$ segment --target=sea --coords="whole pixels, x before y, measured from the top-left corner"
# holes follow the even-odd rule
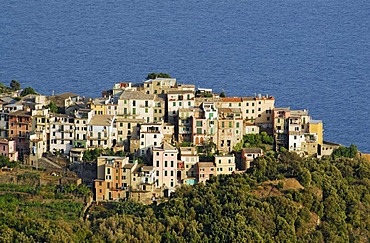
[[[356,144],[361,152],[370,152],[370,0],[362,0],[201,0],[124,1],[102,0],[79,1],[73,0],[40,0],[36,1],[1,0],[0,7],[0,81],[8,86],[12,79],[18,80],[23,87],[32,87],[41,94],[49,95],[70,91],[86,97],[99,97],[102,90],[111,89],[114,83],[126,81],[137,83],[145,79],[149,72],[165,72],[176,78],[179,83],[195,84],[197,88],[212,88],[214,92],[224,91],[227,96],[238,96],[271,95],[275,97],[277,107],[289,107],[293,109],[307,109],[314,120],[323,120],[325,140],[345,145]]]

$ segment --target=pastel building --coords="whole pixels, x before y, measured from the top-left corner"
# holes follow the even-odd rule
[[[126,191],[123,187],[123,182],[124,166],[129,163],[129,157],[104,156],[100,156],[97,160],[97,179],[94,180],[95,195],[96,201],[100,201],[117,200],[122,199],[126,197]]]
[[[199,161],[199,157],[198,155],[195,147],[180,147],[180,160],[184,162],[185,174],[187,178],[196,178],[197,176],[197,167],[196,165]]]
[[[215,162],[198,162],[197,165],[197,175],[198,183],[204,183],[208,180],[215,176],[217,176],[216,167],[214,163]]]
[[[118,112],[117,114],[126,118],[137,119],[142,119],[148,123],[154,122],[154,108],[156,104],[156,96],[152,94],[148,94],[138,91],[127,90],[121,94],[118,100]]]
[[[30,110],[17,110],[9,113],[8,118],[9,116],[9,128],[8,137],[14,140],[17,140],[16,144],[16,148],[18,152],[18,159],[25,162],[28,158],[29,150],[29,136],[32,129],[32,118]]]
[[[155,172],[156,184],[156,188],[169,189],[174,189],[177,184],[177,158],[178,152],[176,148],[171,145],[167,143],[163,143],[160,147],[155,147],[153,150],[153,164]]]
[[[236,171],[236,166],[235,159],[234,155],[215,155],[215,159],[216,173],[218,175],[229,175]]]
[[[147,94],[167,94],[169,90],[177,85],[176,79],[172,78],[157,78],[155,79],[151,79],[144,81],[143,86],[144,92]]]
[[[74,117],[64,114],[52,114],[49,119],[50,125],[50,151],[54,152],[58,151],[63,154],[69,154],[70,150],[73,145],[73,141],[75,138],[75,130]]]
[[[92,148],[97,147],[108,148],[112,147],[117,141],[116,137],[117,131],[115,125],[114,127],[115,121],[115,115],[94,115],[88,124],[87,139],[87,147]]]
[[[10,161],[17,161],[18,159],[18,153],[16,150],[16,142],[15,140],[1,139],[0,140],[0,155],[2,155],[8,158],[9,158]]]
[[[236,144],[242,140],[243,136],[243,121],[240,109],[236,108],[219,108],[218,111],[219,112],[218,117],[217,143],[217,150],[224,152],[231,152]]]
[[[168,118],[168,122],[172,124],[176,124],[178,120],[178,113],[179,109],[184,108],[189,108],[194,107],[194,101],[195,95],[194,90],[179,90],[173,89],[167,92],[167,102]]]
[[[162,124],[152,123],[145,123],[140,125],[140,141],[139,154],[140,156],[147,155],[151,156],[152,150],[153,152],[153,147],[159,147],[161,144],[164,138],[162,130],[163,127]]]

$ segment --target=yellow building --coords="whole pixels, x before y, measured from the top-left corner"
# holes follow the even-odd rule
[[[310,120],[309,125],[309,133],[312,134],[317,134],[317,143],[319,144],[323,144],[323,122],[320,120]]]

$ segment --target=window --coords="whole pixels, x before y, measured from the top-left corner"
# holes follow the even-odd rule
[[[135,115],[136,113],[136,108],[132,108],[132,114]]]
[[[133,100],[132,105],[135,106],[136,106],[136,102],[137,101]]]
[[[167,176],[167,171],[165,169],[164,174],[164,176]]]
[[[176,102],[173,102],[173,106],[176,106]]]
[[[174,161],[171,161],[171,167],[174,167]]]
[[[148,101],[145,101],[145,107],[148,107]]]
[[[156,161],[156,167],[159,167],[159,161]]]
[[[239,128],[239,122],[236,123],[236,128]]]
[[[172,176],[174,176],[174,174],[172,170],[170,174]]]
[[[196,121],[196,126],[198,127],[202,126],[202,121]]]
[[[159,177],[159,171],[156,171],[156,176]]]
[[[165,162],[165,166],[163,167],[167,167],[168,166],[168,162],[166,160]]]

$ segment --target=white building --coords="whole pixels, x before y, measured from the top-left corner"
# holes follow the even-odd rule
[[[49,119],[50,123],[49,130],[50,128],[50,151],[54,152],[58,151],[63,154],[69,154],[70,149],[71,149],[73,144],[75,127],[74,122],[74,117],[69,116],[65,114],[52,114]]]
[[[153,147],[157,147],[160,146],[164,137],[162,130],[163,129],[162,124],[154,123],[144,123],[146,124],[141,124],[140,129],[140,141],[139,154],[140,156],[145,155],[150,155],[153,149]]]
[[[116,144],[117,138],[117,132],[115,126],[114,128],[115,120],[115,116],[113,115],[96,115],[91,118],[91,119],[88,125],[87,146],[90,147],[97,147],[108,148],[112,147],[115,142]]]
[[[154,113],[153,113],[155,105],[155,95],[151,94],[146,94],[142,92],[138,91],[126,90],[128,91],[123,92],[120,97],[118,101],[118,115],[122,116],[126,118],[137,119],[144,119],[146,123],[154,122]]]

